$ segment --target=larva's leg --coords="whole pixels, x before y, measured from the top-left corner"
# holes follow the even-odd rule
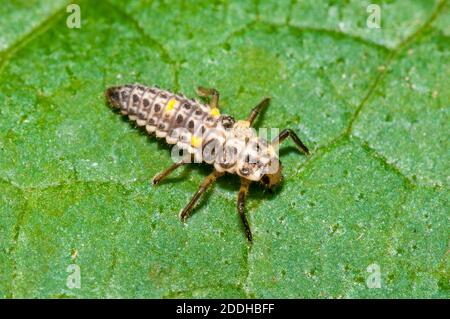
[[[183,209],[180,213],[180,217],[183,221],[186,220],[190,213],[193,208],[200,197],[208,188],[210,186],[221,176],[225,173],[223,172],[219,172],[215,170],[207,176],[203,181],[199,189],[194,195],[191,199],[190,201]]]
[[[252,240],[252,234],[245,213],[245,198],[248,192],[250,181],[243,178],[241,178],[241,183],[240,190],[238,194],[238,198],[237,205],[238,212],[244,226],[244,227],[246,234],[247,239],[251,242]]]
[[[287,137],[291,137],[294,142],[299,149],[307,155],[309,155],[309,151],[308,149],[293,130],[289,129],[284,129],[277,137],[273,139],[272,144],[273,146],[277,146],[283,142]]]
[[[210,107],[213,108],[218,108],[219,106],[219,93],[216,89],[212,88],[198,87],[197,89],[197,93],[199,96],[206,97],[212,97],[210,103]]]
[[[247,121],[252,125],[257,116],[262,110],[264,108],[269,104],[270,100],[270,98],[264,98],[259,104],[252,109],[248,117]]]
[[[179,162],[173,163],[170,167],[154,176],[152,180],[152,184],[155,185],[159,184],[162,180],[174,171],[174,170],[183,165],[187,163],[181,159]]]

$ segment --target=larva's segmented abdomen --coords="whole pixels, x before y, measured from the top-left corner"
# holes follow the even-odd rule
[[[120,110],[122,114],[127,115],[139,125],[144,126],[149,133],[155,132],[157,137],[164,138],[170,144],[176,144],[181,148],[189,150],[193,155],[197,148],[201,150],[203,145],[207,142],[207,133],[212,129],[220,133],[224,129],[219,120],[220,114],[217,109],[211,109],[210,107],[195,100],[189,99],[182,95],[173,93],[154,87],[148,87],[137,84],[114,87],[108,89],[106,94],[111,104]]]

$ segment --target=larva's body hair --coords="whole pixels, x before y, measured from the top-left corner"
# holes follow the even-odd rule
[[[216,171],[236,174],[251,181],[259,181],[267,174],[276,174],[281,176],[281,165],[272,145],[264,139],[257,136],[256,131],[250,127],[249,121],[235,121],[233,117],[221,114],[218,109],[179,94],[175,94],[155,87],[148,87],[138,84],[110,87],[106,94],[109,101],[113,106],[140,126],[144,126],[149,133],[154,133],[159,138],[164,138],[168,144],[175,144],[182,150],[189,152],[196,159],[213,165]]]

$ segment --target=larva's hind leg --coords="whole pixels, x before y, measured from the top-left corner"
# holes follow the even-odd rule
[[[245,199],[249,189],[250,181],[243,178],[241,178],[241,184],[240,189],[238,195],[237,207],[239,215],[244,226],[245,231],[247,239],[251,242],[252,240],[252,234],[245,213]]]
[[[219,93],[216,89],[212,88],[198,87],[197,90],[196,89],[198,95],[204,97],[211,97],[210,106],[212,108],[218,108],[219,106]]]
[[[301,151],[307,155],[309,155],[309,150],[306,146],[300,139],[296,133],[293,130],[289,129],[285,129],[275,138],[271,142],[273,146],[279,146],[287,137],[291,137],[293,141],[299,149]]]
[[[190,201],[183,209],[180,213],[180,217],[183,221],[187,219],[188,218],[190,213],[198,200],[201,196],[217,179],[218,178],[224,174],[224,172],[219,172],[215,170],[207,176],[203,181],[199,189],[194,195],[191,199]]]
[[[179,162],[174,163],[169,167],[165,170],[161,172],[154,176],[152,180],[152,184],[155,185],[159,184],[162,180],[172,173],[174,170],[183,165],[187,163],[181,159]]]
[[[252,109],[247,119],[251,126],[259,113],[269,104],[270,100],[270,98],[264,98],[259,104]]]

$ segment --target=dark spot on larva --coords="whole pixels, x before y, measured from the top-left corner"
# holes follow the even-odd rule
[[[128,95],[126,91],[122,91],[121,94],[122,99],[125,100],[128,96]]]
[[[136,103],[139,101],[139,96],[135,94],[133,96],[133,102]]]
[[[194,124],[195,124],[193,120],[190,120],[188,123],[188,128],[190,129],[194,128]]]
[[[183,120],[183,116],[180,114],[178,114],[176,119],[176,123],[181,123]]]
[[[217,149],[220,145],[219,141],[217,139],[213,138],[207,142],[203,145],[203,150],[204,156],[208,157],[210,159],[214,159],[216,155],[216,147]]]
[[[254,164],[258,163],[258,158],[249,154],[246,157],[245,162],[250,164]]]
[[[166,127],[165,126],[163,123],[160,123],[158,126],[159,129],[162,130]]]
[[[235,121],[233,117],[229,116],[223,116],[221,120],[222,121],[222,125],[226,128],[230,128],[234,125]]]
[[[160,95],[163,99],[167,98],[167,94],[163,93],[160,94]]]
[[[156,105],[155,103],[154,110],[155,112],[159,112],[161,109],[161,105],[157,103]]]
[[[201,115],[203,113],[201,109],[197,109],[195,112],[195,115]]]
[[[119,91],[118,91],[114,89],[110,89],[109,91],[108,89],[108,93],[111,100],[116,101],[118,100],[120,96],[119,95]]]
[[[189,134],[183,134],[181,135],[180,136],[180,141],[185,142],[187,143],[189,140]]]
[[[187,103],[186,103],[182,106],[186,109],[189,110],[191,107],[191,105]]]
[[[155,94],[156,92],[157,91],[153,88],[150,88],[149,91],[150,93]]]
[[[148,107],[150,103],[148,99],[144,99],[143,102],[144,107]]]
[[[201,126],[201,134],[203,135],[204,134],[206,130],[204,126]]]
[[[213,122],[214,120],[215,119],[211,116],[207,116],[206,119],[207,122]]]
[[[154,125],[155,123],[155,119],[154,118],[150,118],[148,122],[150,123],[148,124]]]
[[[147,113],[143,112],[138,112],[138,115],[139,119],[144,120],[146,120],[147,116]]]
[[[223,162],[224,163],[220,163],[220,166],[226,169],[229,168],[230,168],[235,165],[233,164],[235,163],[231,163]]]
[[[240,169],[240,173],[245,176],[249,175],[250,172],[248,168],[244,167]]]

